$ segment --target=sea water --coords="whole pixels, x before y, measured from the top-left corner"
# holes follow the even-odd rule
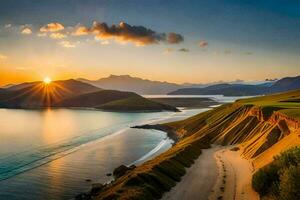
[[[115,168],[122,164],[128,165],[133,164],[138,165],[165,151],[172,146],[173,141],[168,138],[164,132],[152,130],[132,129],[131,126],[157,122],[163,120],[185,118],[198,112],[206,111],[205,109],[191,110],[178,113],[165,112],[145,113],[129,113],[107,112],[96,110],[80,110],[64,109],[34,110],[0,109],[0,199],[16,200],[21,199],[27,200],[42,199],[70,199],[82,192],[88,191],[93,183],[110,181],[111,177],[107,176]]]

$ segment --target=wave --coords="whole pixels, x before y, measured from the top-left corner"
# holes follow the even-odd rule
[[[165,146],[169,144],[172,144],[174,141],[168,138],[167,138],[163,140],[153,149],[140,158],[129,165],[129,166],[132,165],[136,165],[146,161],[147,160],[148,160],[152,157],[158,152]]]

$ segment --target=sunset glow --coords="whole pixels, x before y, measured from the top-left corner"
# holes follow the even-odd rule
[[[51,78],[47,77],[45,77],[43,81],[45,84],[50,84],[52,82]]]
[[[248,81],[258,81],[296,75],[300,73],[299,68],[300,20],[298,16],[300,4],[294,1],[289,3],[276,0],[276,3],[261,1],[258,5],[246,2],[224,1],[216,4],[210,1],[196,1],[192,3],[186,3],[176,0],[171,7],[169,1],[157,1],[150,6],[146,3],[137,1],[141,6],[137,9],[135,3],[124,4],[117,1],[91,1],[88,7],[84,1],[76,1],[72,7],[51,1],[39,1],[39,3],[26,3],[22,1],[16,3],[7,0],[1,1],[0,16],[0,86],[13,83],[37,81],[43,76],[47,75],[58,80],[74,78],[99,79],[111,75],[129,75],[146,79],[179,83],[206,83],[222,81],[234,81],[238,79]],[[215,9],[219,11],[218,15],[215,14]],[[199,8],[207,8],[200,12]],[[167,14],[161,10],[168,10]],[[236,9],[226,9],[232,7]]]

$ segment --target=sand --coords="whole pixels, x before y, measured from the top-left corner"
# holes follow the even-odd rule
[[[258,200],[259,198],[258,194],[251,189],[251,180],[253,169],[251,162],[241,157],[239,152],[229,150],[233,147],[217,147],[217,146],[209,149],[205,149],[200,156],[191,167],[187,169],[187,173],[183,176],[181,181],[161,198],[164,200],[208,200],[206,199],[215,200],[234,200],[232,199],[241,200]]]
[[[188,168],[186,173],[180,182],[162,197],[163,200],[191,200],[195,199],[200,200],[207,200],[213,186],[216,181],[217,177],[217,166],[214,157],[215,152],[221,148],[219,147],[215,147],[208,149],[204,149],[200,156],[190,168]]]
[[[241,200],[258,200],[259,198],[258,194],[252,189],[251,184],[252,175],[254,171],[253,167],[251,162],[241,157],[239,151],[233,151],[229,150],[233,147],[227,147],[221,150],[220,150],[215,153],[215,157],[217,162],[218,170],[218,177],[213,189],[212,193],[209,197],[210,200],[219,199],[232,200],[230,199]]]

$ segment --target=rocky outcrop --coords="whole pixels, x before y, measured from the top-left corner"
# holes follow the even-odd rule
[[[122,165],[120,166],[115,169],[114,168],[113,175],[116,179],[124,175],[129,171],[133,170],[133,169],[137,167],[134,165],[133,165],[129,167],[125,166],[126,165]]]

